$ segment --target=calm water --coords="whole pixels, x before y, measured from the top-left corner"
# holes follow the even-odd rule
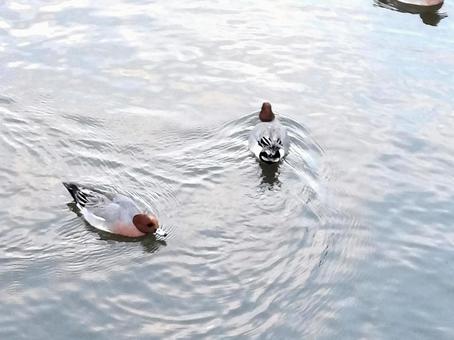
[[[454,166],[454,42],[453,3],[442,6],[438,26],[426,25],[419,15],[394,11],[376,1],[245,1],[238,4],[223,0],[213,1],[23,1],[7,0],[0,3],[0,262],[0,339],[162,339],[187,338],[334,339],[454,339],[454,191],[452,170]],[[151,238],[131,242],[101,233],[84,223],[74,212],[61,181],[70,180],[113,187],[136,198],[144,206],[155,211],[170,234],[164,243]],[[277,168],[261,167],[246,151],[248,132],[257,120],[255,113],[265,99],[271,102],[290,132],[292,144],[288,159]]]

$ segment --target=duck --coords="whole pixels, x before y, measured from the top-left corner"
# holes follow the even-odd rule
[[[418,6],[432,7],[433,6],[439,6],[443,5],[444,1],[445,0],[396,0],[396,2],[400,2],[406,4]]]
[[[429,11],[436,11],[442,7],[444,0],[375,0],[378,6],[382,6],[397,10],[397,11],[410,13],[417,14],[423,13]]]
[[[439,22],[443,19],[447,17],[446,13],[439,13],[438,10],[443,6],[444,2],[443,0],[375,0],[375,4],[380,7],[395,10],[403,13],[418,14],[423,22],[428,25],[437,26]]]
[[[272,164],[279,163],[287,154],[289,150],[289,140],[287,130],[278,120],[272,110],[271,104],[267,102],[263,102],[259,116],[260,122],[251,130],[249,137],[249,151],[260,161],[267,164]]]
[[[152,214],[143,212],[131,198],[122,194],[114,192],[108,193],[101,190],[72,182],[63,182],[63,184],[69,192],[74,200],[83,218],[91,225],[97,229],[113,234],[129,237],[141,237],[149,234],[153,234],[164,237],[167,236],[167,232],[160,227],[157,217]]]

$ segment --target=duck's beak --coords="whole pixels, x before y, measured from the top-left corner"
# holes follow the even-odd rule
[[[167,236],[167,232],[162,228],[160,227],[156,230],[155,234],[159,236],[165,237]]]

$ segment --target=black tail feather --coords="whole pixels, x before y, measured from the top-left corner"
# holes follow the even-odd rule
[[[69,182],[63,182],[63,184],[67,189],[71,195],[78,206],[83,207],[87,204],[91,197],[93,199],[93,195],[86,191],[88,189],[78,186],[77,184]]]
[[[69,182],[63,182],[63,184],[69,192],[73,198],[76,202],[78,201],[76,196],[79,189],[76,184]]]

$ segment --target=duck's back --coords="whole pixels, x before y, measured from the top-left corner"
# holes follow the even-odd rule
[[[289,149],[289,140],[287,130],[276,118],[273,122],[261,122],[256,125],[251,132],[249,138],[249,149],[255,154],[261,151],[264,146],[277,147],[283,149],[284,154],[287,154]]]

